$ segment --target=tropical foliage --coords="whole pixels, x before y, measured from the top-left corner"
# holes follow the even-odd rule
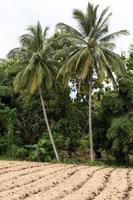
[[[25,34],[20,37],[20,42],[21,46],[20,48],[16,48],[10,51],[8,55],[9,58],[13,58],[17,60],[17,66],[19,66],[20,70],[17,75],[14,81],[14,85],[15,91],[21,92],[21,90],[27,90],[31,96],[34,93],[38,90],[39,93],[45,120],[50,138],[52,143],[55,154],[57,160],[59,160],[58,154],[55,145],[52,135],[47,116],[45,105],[45,103],[43,99],[42,90],[42,83],[46,90],[51,88],[54,82],[55,78],[56,68],[53,61],[50,59],[49,50],[50,46],[46,44],[47,41],[46,36],[48,28],[46,27],[44,31],[43,31],[41,26],[39,22],[38,22],[36,26],[30,26],[28,29],[29,33]]]
[[[83,83],[88,84],[88,91],[84,94],[89,96],[89,130],[90,146],[91,160],[93,160],[93,146],[91,114],[91,108],[92,90],[94,81],[101,82],[105,81],[106,76],[112,80],[113,84],[117,85],[116,84],[116,80],[114,76],[113,71],[118,77],[124,76],[125,67],[119,55],[112,51],[115,46],[114,39],[122,35],[126,35],[129,33],[125,30],[118,31],[110,34],[109,31],[109,20],[112,13],[108,13],[108,8],[104,9],[98,16],[98,7],[89,3],[85,14],[81,10],[75,9],[73,12],[73,18],[77,21],[78,25],[78,30],[66,24],[60,23],[56,26],[58,31],[64,31],[65,33],[60,36],[59,39],[61,42],[65,39],[71,42],[70,47],[63,48],[60,55],[65,54],[67,58],[65,61],[58,74],[63,74],[63,78],[65,83],[69,80],[74,77],[79,85]],[[60,52],[57,51],[58,57]]]
[[[123,53],[120,57],[114,50],[115,44],[113,40],[120,36],[129,34],[126,30],[110,33],[109,26],[109,20],[112,14],[107,7],[99,13],[99,7],[89,3],[85,13],[77,8],[73,12],[73,16],[77,23],[77,29],[63,23],[57,24],[56,31],[53,36],[48,38],[47,32],[49,28],[42,28],[38,21],[36,25],[32,25],[27,28],[27,33],[20,36],[20,46],[10,51],[7,58],[0,60],[0,155],[5,155],[11,158],[23,160],[24,159],[38,161],[51,161],[55,159],[70,162],[85,162],[90,159],[100,159],[124,164],[132,161],[133,145],[133,48],[131,44],[128,58]]]

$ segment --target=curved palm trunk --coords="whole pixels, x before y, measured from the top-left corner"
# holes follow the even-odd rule
[[[53,148],[56,158],[57,161],[59,161],[59,158],[57,150],[54,142],[50,127],[48,120],[48,119],[45,106],[44,101],[42,96],[42,92],[40,86],[39,89],[39,93],[42,107],[43,111],[44,117],[46,124],[49,136],[52,144]]]
[[[89,136],[90,150],[90,155],[91,161],[94,161],[93,146],[93,142],[92,127],[92,84],[90,84],[89,93]]]

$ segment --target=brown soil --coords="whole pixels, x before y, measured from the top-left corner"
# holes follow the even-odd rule
[[[42,163],[30,162],[8,161],[0,161],[0,200],[61,200],[123,200],[133,200],[133,169],[118,169],[98,167],[93,167],[73,165],[57,164]]]

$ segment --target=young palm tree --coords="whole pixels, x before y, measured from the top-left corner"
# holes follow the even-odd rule
[[[94,161],[93,150],[92,122],[91,116],[92,114],[91,108],[92,96],[92,85],[94,78],[101,82],[103,82],[106,76],[109,76],[115,84],[116,81],[114,77],[113,72],[117,75],[122,75],[125,69],[123,64],[119,55],[112,51],[115,46],[113,40],[117,37],[121,35],[126,35],[129,33],[125,30],[123,30],[109,34],[109,20],[112,13],[108,13],[108,8],[104,9],[98,16],[98,4],[96,7],[92,4],[89,3],[85,14],[81,10],[75,9],[73,12],[73,18],[77,21],[78,25],[78,30],[66,24],[62,23],[57,24],[57,31],[61,31],[65,33],[57,39],[63,43],[64,39],[71,43],[71,47],[64,47],[61,51],[57,52],[57,56],[61,55],[66,56],[66,59],[58,74],[58,77],[61,73],[64,78],[64,84],[73,77],[72,76],[76,74],[76,77],[80,83],[85,82],[89,85],[89,89],[88,93],[89,99],[89,132],[90,152],[91,160]]]
[[[20,91],[22,89],[26,89],[29,91],[30,95],[32,95],[38,90],[40,97],[41,103],[46,124],[48,132],[53,148],[57,161],[59,158],[54,141],[52,135],[46,111],[44,100],[43,101],[42,89],[43,85],[47,89],[51,88],[55,80],[55,76],[56,69],[51,59],[50,60],[49,50],[50,48],[48,44],[47,46],[47,41],[46,36],[48,28],[46,27],[44,31],[44,33],[41,26],[39,22],[38,22],[36,26],[31,26],[27,29],[29,34],[25,34],[20,37],[20,41],[21,47],[19,48],[14,49],[9,52],[8,57],[17,59],[17,62],[19,71],[14,81],[14,86],[16,91]]]

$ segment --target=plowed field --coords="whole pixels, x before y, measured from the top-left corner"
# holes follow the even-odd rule
[[[93,167],[73,165],[57,164],[42,163],[28,162],[4,161],[0,161],[0,200],[61,200],[123,200],[133,200],[133,169],[108,168],[100,167],[93,166]]]

